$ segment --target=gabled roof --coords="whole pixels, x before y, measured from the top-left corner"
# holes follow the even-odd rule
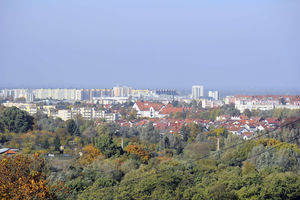
[[[164,106],[163,104],[158,103],[154,103],[146,101],[146,102],[137,101],[136,104],[138,107],[140,111],[149,111],[151,107],[156,111],[160,111]]]
[[[277,124],[280,122],[275,118],[266,118],[265,121],[266,121],[270,124]]]
[[[251,117],[251,119],[250,120],[254,122],[260,122],[262,118],[263,117]]]
[[[252,137],[254,134],[254,132],[246,132],[242,133],[243,138],[245,136],[248,138]]]
[[[226,130],[231,131],[239,131],[243,128],[239,127],[238,127],[232,126],[234,127],[230,127]]]

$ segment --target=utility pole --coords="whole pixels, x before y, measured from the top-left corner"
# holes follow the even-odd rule
[[[221,139],[217,138],[217,151],[219,151],[219,144],[220,140]]]

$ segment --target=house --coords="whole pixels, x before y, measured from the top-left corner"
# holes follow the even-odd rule
[[[240,135],[241,132],[240,132],[242,128],[240,127],[233,126],[227,129],[227,130],[233,134],[236,135]]]
[[[261,131],[265,130],[265,126],[261,124],[257,127],[257,130]]]
[[[256,131],[257,129],[258,128],[254,125],[250,124],[247,124],[244,126],[248,131],[253,132],[251,131]]]
[[[245,140],[248,140],[252,138],[254,136],[254,132],[245,132],[242,134],[242,138]]]
[[[159,113],[165,106],[164,104],[158,103],[154,103],[146,101],[145,102],[137,101],[133,106],[133,110],[134,108],[137,112],[137,116],[139,117],[143,117],[154,118],[159,117]]]
[[[242,128],[238,131],[238,135],[244,135],[242,134],[249,131],[244,127]]]
[[[279,123],[278,119],[274,118],[266,118],[264,121],[266,125],[279,125]]]

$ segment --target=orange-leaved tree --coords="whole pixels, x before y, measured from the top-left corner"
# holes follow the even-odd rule
[[[2,157],[0,161],[0,199],[48,199],[56,199],[54,192],[52,192],[51,188],[48,184],[45,173],[44,172],[45,168],[45,164],[44,160],[37,155],[33,157],[29,156],[18,155],[12,156]]]
[[[134,154],[138,156],[139,158],[140,156],[141,161],[145,162],[149,160],[150,158],[150,157],[149,153],[140,146],[138,145],[128,145],[125,149],[125,151],[129,153],[130,154]]]
[[[102,154],[100,150],[96,148],[91,144],[90,144],[86,146],[81,150],[83,150],[83,154],[81,158],[79,159],[79,163],[83,165],[92,163],[94,160],[100,156],[102,156]]]

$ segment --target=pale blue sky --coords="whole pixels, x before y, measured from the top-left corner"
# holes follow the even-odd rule
[[[174,88],[181,89],[190,88],[194,84],[203,84],[206,88],[247,90],[256,89],[271,89],[292,90],[299,89],[300,83],[300,1],[296,0],[235,0],[212,0],[208,1],[194,0],[181,1],[173,0],[110,0],[106,1],[96,0],[45,0],[39,1],[25,0],[0,0],[0,66],[1,72],[0,87],[85,87],[110,88],[117,84],[132,86],[138,88]]]

